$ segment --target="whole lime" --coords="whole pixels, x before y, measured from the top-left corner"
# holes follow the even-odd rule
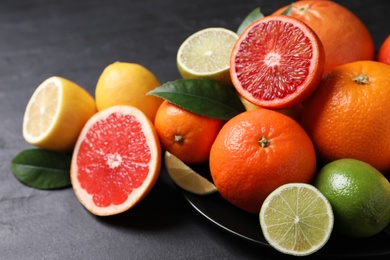
[[[329,201],[333,209],[335,220],[334,227],[335,231],[346,236],[353,237],[369,237],[379,233],[390,223],[390,185],[388,180],[376,169],[367,163],[354,159],[339,159],[325,165],[317,174],[314,184],[323,194]]]

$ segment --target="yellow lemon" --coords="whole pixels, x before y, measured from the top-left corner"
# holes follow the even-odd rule
[[[143,66],[135,63],[120,62],[116,62],[109,65],[104,69],[97,82],[95,93],[96,104],[99,111],[115,105],[127,105],[135,107],[139,109],[153,122],[157,109],[163,100],[161,98],[146,94],[151,90],[161,85],[160,82],[153,73]]]
[[[29,143],[46,149],[60,151],[65,151],[69,152],[73,149],[81,130],[90,117],[96,113],[96,106],[93,97],[84,89],[75,83],[61,77],[53,76],[41,83],[37,88],[31,97],[26,108],[23,120],[23,137]]]

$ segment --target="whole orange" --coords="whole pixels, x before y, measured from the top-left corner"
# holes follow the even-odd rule
[[[381,45],[379,51],[378,50],[378,55],[377,60],[380,62],[386,63],[386,64],[390,65],[390,34],[384,41]]]
[[[318,159],[324,163],[343,158],[351,158],[360,160],[370,164],[384,174],[390,170],[390,66],[376,61],[359,61],[342,65],[325,74],[320,84],[314,93],[305,101],[301,121],[302,125],[306,130],[313,142],[317,152]]]
[[[248,212],[258,214],[265,198],[276,188],[286,183],[297,182],[309,183],[315,174],[316,166],[316,156],[312,142],[304,130],[295,120],[281,113],[266,109],[256,109],[244,112],[234,117],[225,124],[219,133],[211,149],[209,165],[212,178],[221,196],[234,205]]]
[[[301,20],[311,27],[315,31],[322,42],[325,50],[325,64],[324,73],[335,67],[349,62],[363,60],[373,60],[375,53],[375,46],[371,35],[367,28],[359,18],[348,9],[341,5],[332,1],[300,1],[294,2],[291,14],[292,16]],[[280,14],[289,7],[285,6],[273,13]]]
[[[222,127],[225,121],[208,117],[193,113],[165,100],[160,106],[157,111],[154,123],[162,148],[174,155],[186,164],[194,164],[203,163],[208,161],[211,147],[218,133]]]

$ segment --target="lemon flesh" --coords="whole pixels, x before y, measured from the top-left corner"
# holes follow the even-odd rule
[[[303,256],[311,254],[317,251],[325,245],[331,234],[334,222],[333,212],[330,204],[326,198],[313,186],[309,184],[297,183],[290,183],[281,186],[275,190],[267,197],[262,206],[259,215],[261,228],[264,236],[268,243],[277,250],[283,253],[298,256]]]
[[[64,78],[54,76],[47,79],[38,86],[32,95],[26,107],[23,119],[23,137],[29,143],[36,146],[51,150],[70,152],[73,149],[82,128],[89,118],[96,113],[96,106],[93,97],[84,89],[75,83]]]
[[[229,72],[230,64],[230,55],[233,47],[238,38],[237,34],[227,29],[218,27],[211,27],[198,31],[187,38],[181,45],[177,54],[177,63],[178,69],[183,78],[202,78],[220,81],[231,84]]]
[[[164,160],[168,173],[171,178],[173,182],[181,188],[189,192],[200,195],[205,195],[213,193],[217,191],[215,185],[205,178],[193,170],[185,164],[179,159],[177,157],[166,151],[165,153]]]

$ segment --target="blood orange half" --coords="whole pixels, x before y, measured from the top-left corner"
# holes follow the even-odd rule
[[[310,95],[318,85],[323,73],[325,58],[324,50],[321,42],[318,37],[312,29],[298,19],[288,16],[280,15],[266,17],[258,20],[253,23],[241,34],[232,51],[230,61],[230,73],[233,83],[239,94],[252,103],[256,105],[272,109],[281,109],[290,107],[298,104]]]
[[[153,187],[159,175],[161,164],[161,150],[157,135],[153,126],[149,119],[139,109],[129,106],[113,106],[97,113],[86,123],[78,139],[73,153],[71,169],[71,180],[73,188],[78,199],[91,213],[101,216],[106,216],[121,213],[131,208],[143,199]]]

